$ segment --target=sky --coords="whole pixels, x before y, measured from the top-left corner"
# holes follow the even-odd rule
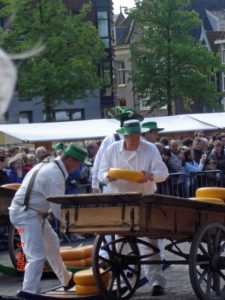
[[[120,11],[120,6],[124,6],[129,8],[133,6],[134,6],[134,0],[113,0],[114,6],[114,14],[118,14]]]

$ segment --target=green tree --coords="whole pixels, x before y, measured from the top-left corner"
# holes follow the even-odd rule
[[[99,65],[105,57],[104,46],[98,34],[97,30],[91,22],[87,21],[86,17],[90,7],[89,5],[84,5],[79,14],[74,15],[66,9],[61,0],[4,0],[4,11],[11,14],[10,27],[4,32],[2,44],[7,51],[13,53],[18,53],[33,47],[33,46],[40,38],[45,46],[44,52],[40,55],[27,60],[18,66],[18,91],[20,96],[27,100],[35,96],[41,96],[46,114],[47,121],[54,121],[53,108],[64,100],[67,103],[72,103],[77,99],[87,99],[87,90],[94,92],[95,88],[99,88],[103,85],[103,81],[99,78],[98,73]]]
[[[149,104],[152,110],[159,108],[166,105],[168,114],[173,115],[173,105],[174,101],[182,101],[186,109],[190,109],[191,104],[195,101],[199,101],[203,104],[209,107],[216,106],[215,102],[218,97],[217,87],[214,82],[208,79],[215,77],[215,73],[222,70],[222,68],[219,56],[210,52],[197,41],[193,37],[190,33],[202,24],[196,12],[188,10],[188,0],[148,0],[144,1],[136,0],[136,8],[131,12],[136,24],[136,36],[137,42],[132,43],[132,58],[133,68],[131,76],[134,86],[134,91],[138,93],[140,97],[149,99]]]

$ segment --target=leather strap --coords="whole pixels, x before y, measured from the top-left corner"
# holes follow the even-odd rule
[[[65,174],[63,170],[58,161],[55,160],[54,162],[55,162],[61,171],[65,180],[66,177]]]
[[[30,181],[28,185],[24,199],[23,208],[21,209],[25,211],[29,208],[28,207],[30,196],[34,182],[35,178],[36,178],[37,174],[39,171],[46,163],[41,163],[43,164],[40,164],[39,168],[36,169],[32,175]]]
[[[119,141],[120,139],[120,137],[118,133],[114,133],[114,135],[115,141]]]

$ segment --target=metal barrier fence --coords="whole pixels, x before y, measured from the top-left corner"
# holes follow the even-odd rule
[[[192,173],[188,176],[183,173],[171,173],[165,182],[157,184],[157,193],[180,197],[194,197],[196,189],[203,187],[224,187],[225,183],[224,176],[221,170],[215,170],[211,171],[204,171],[200,172]]]

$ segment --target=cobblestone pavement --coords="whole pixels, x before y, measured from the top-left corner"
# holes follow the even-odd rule
[[[147,284],[137,290],[135,294],[131,299],[136,300],[146,300],[150,299],[155,300],[196,300],[197,298],[193,293],[189,278],[188,266],[177,266],[173,265],[164,271],[167,279],[167,285],[164,296],[152,297],[151,294],[151,289]],[[21,289],[22,281],[22,277],[11,277],[0,273],[0,296],[15,296],[16,292]],[[59,284],[58,279],[43,279],[41,283],[42,289],[48,289],[55,286]],[[11,264],[8,253],[7,251],[0,251],[0,264],[2,264],[10,266]],[[174,258],[171,254],[166,252],[166,258]],[[189,247],[186,243],[183,248],[187,248]]]

